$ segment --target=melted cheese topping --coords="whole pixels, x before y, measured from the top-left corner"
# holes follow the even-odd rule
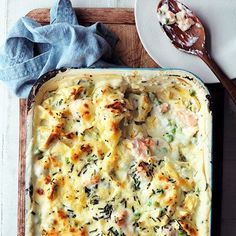
[[[200,196],[207,198],[206,181],[203,168],[202,132],[200,123],[203,118],[200,114],[202,107],[197,94],[190,82],[180,77],[159,78],[158,84],[156,78],[149,79],[138,76],[134,80],[133,75],[114,76],[110,75],[109,79],[100,75],[98,80],[96,75],[81,75],[72,79],[65,77],[58,84],[57,88],[44,94],[42,101],[34,106],[33,142],[32,153],[33,168],[31,194],[31,207],[29,211],[32,223],[31,231],[32,235],[54,236],[59,235],[116,235],[157,235],[161,236],[184,235],[204,235],[197,232],[207,232],[207,222],[209,218],[209,211],[201,217],[201,225],[199,215],[202,203]]]

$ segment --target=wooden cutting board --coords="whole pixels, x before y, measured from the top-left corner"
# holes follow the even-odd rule
[[[102,22],[111,30],[116,33],[120,39],[115,49],[122,62],[129,67],[137,68],[139,67],[154,68],[159,67],[149,56],[144,49],[139,39],[136,29],[133,9],[105,8],[94,8],[90,9],[79,8],[75,9],[79,22],[84,25],[88,25],[98,21]],[[222,165],[223,149],[221,137],[223,136],[224,91],[220,83],[216,84],[207,85],[212,97],[213,125],[213,196],[214,196],[212,204],[212,235],[219,235],[221,224],[221,207],[222,185]],[[24,204],[25,190],[25,183],[24,179],[25,173],[26,124],[26,100],[22,99],[20,101],[20,135],[19,158],[19,170],[18,193],[18,236],[24,236],[24,226],[25,208]],[[26,15],[44,25],[49,24],[49,9],[35,9]]]
[[[152,68],[159,67],[149,56],[144,49],[139,39],[136,29],[133,9],[105,8],[92,8],[88,9],[82,8],[77,8],[75,9],[79,22],[84,25],[89,25],[94,23],[98,21],[102,22],[119,37],[119,41],[115,49],[117,54],[123,63],[129,67],[137,68],[140,67]],[[25,196],[25,182],[24,178],[25,174],[25,161],[26,139],[26,99],[20,99],[20,135],[19,158],[19,168],[18,191],[18,236],[24,236],[24,226],[25,208],[24,204]],[[48,24],[50,20],[50,16],[49,9],[34,9],[26,15],[35,20],[43,25]]]

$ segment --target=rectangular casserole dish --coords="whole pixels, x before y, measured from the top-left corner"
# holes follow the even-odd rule
[[[50,72],[39,79],[31,91],[28,102],[27,132],[26,179],[26,235],[183,235],[210,235],[211,183],[211,158],[212,116],[209,107],[209,94],[202,82],[189,72],[169,69],[68,69]]]

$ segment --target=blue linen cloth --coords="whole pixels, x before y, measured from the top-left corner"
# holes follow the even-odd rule
[[[32,86],[37,79],[43,74],[51,70],[63,67],[115,67],[115,65],[120,63],[113,53],[113,49],[119,39],[101,23],[96,23],[92,26],[86,27],[79,25],[75,13],[69,0],[58,0],[50,12],[50,25],[42,26],[38,23],[27,17],[20,18],[7,37],[5,45],[1,48],[0,55],[0,77],[17,96],[23,98],[27,97]]]

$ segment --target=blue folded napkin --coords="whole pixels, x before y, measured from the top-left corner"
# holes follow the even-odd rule
[[[115,67],[115,64],[119,64],[118,60],[113,54],[113,49],[119,39],[101,23],[96,23],[92,26],[86,27],[79,25],[75,13],[69,0],[58,0],[50,12],[51,20],[50,25],[42,26],[38,23],[27,17],[20,18],[7,37],[5,45],[1,48],[0,55],[0,79],[4,81],[13,92],[19,97],[27,97],[32,86],[37,79],[43,74],[51,70],[63,67]]]

